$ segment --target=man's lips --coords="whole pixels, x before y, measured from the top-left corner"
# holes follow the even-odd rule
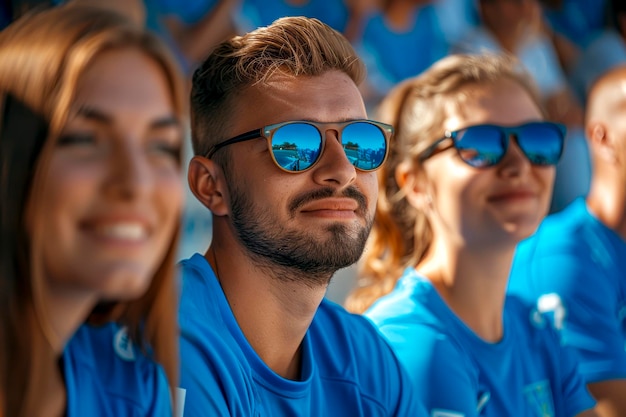
[[[356,212],[359,208],[359,203],[355,200],[347,198],[327,198],[313,201],[304,205],[300,210],[302,212],[335,211]]]

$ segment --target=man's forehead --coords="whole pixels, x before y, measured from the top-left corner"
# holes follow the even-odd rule
[[[265,124],[275,123],[293,119],[328,121],[348,120],[366,117],[364,102],[356,84],[350,79],[348,75],[339,71],[329,71],[317,76],[295,76],[277,72],[263,81],[247,87],[234,97],[234,103],[238,114],[245,114],[248,118],[253,112],[260,116],[281,113],[285,116],[279,120],[266,120]]]

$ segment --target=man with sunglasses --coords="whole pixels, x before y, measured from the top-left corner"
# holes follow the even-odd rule
[[[277,20],[274,24],[221,43],[194,74],[191,97],[193,156],[188,175],[190,187],[197,199],[211,211],[213,222],[212,242],[204,255],[197,254],[182,262],[183,288],[180,313],[181,337],[181,377],[179,402],[185,417],[223,415],[246,416],[424,416],[415,399],[414,388],[387,343],[366,319],[349,313],[323,298],[333,273],[356,262],[361,255],[372,224],[378,189],[375,171],[385,162],[392,127],[369,119],[357,86],[364,76],[364,66],[344,37],[316,19],[294,17]]]
[[[622,66],[607,73],[596,82],[589,93],[585,127],[593,168],[591,187],[587,196],[576,200],[563,210],[546,218],[535,235],[518,246],[508,291],[536,303],[537,310],[550,316],[554,327],[559,331],[564,344],[573,347],[578,354],[579,368],[590,392],[597,399],[597,411],[604,417],[626,416],[626,140],[626,67]]]

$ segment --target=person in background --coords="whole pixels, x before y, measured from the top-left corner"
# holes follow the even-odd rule
[[[565,151],[558,166],[550,212],[559,211],[575,198],[585,194],[588,190],[590,174],[589,157],[582,128],[583,120],[582,108],[570,87],[544,20],[539,0],[479,0],[478,4],[482,24],[472,31],[458,44],[452,50],[456,52],[471,53],[493,52],[498,53],[510,53],[516,56],[537,85],[543,105],[546,109],[547,119],[567,125],[567,133]]]
[[[626,61],[626,0],[609,0],[610,18],[604,30],[595,32],[583,49],[572,70],[571,78],[574,89],[582,103],[585,102],[591,87],[601,75],[616,67],[624,65]]]
[[[564,39],[579,47],[584,48],[595,33],[603,29],[607,15],[610,11],[608,6],[611,0],[599,0],[592,2],[585,0],[539,0],[542,6],[543,14],[548,24],[553,32],[553,36]]]
[[[269,25],[278,18],[288,16],[303,16],[316,18],[345,35],[358,30],[359,20],[361,16],[361,12],[365,12],[370,9],[372,5],[381,0],[241,0],[241,9],[236,19],[237,31],[242,34],[260,27]]]
[[[361,87],[368,109],[374,110],[381,100],[394,85],[423,71],[436,61],[449,53],[449,47],[440,20],[432,0],[383,0],[379,7],[367,15],[362,24],[362,34],[353,42],[359,55],[364,61],[368,70],[366,82]]]
[[[194,74],[191,101],[192,137],[195,155],[190,162],[188,180],[195,197],[213,214],[212,242],[204,254],[196,254],[182,262],[183,288],[180,310],[181,342],[181,389],[185,396],[184,417],[215,415],[258,416],[427,416],[417,401],[413,385],[387,343],[365,318],[351,314],[324,298],[331,278],[336,271],[359,260],[372,223],[378,190],[375,171],[383,165],[393,127],[368,119],[358,85],[366,74],[363,64],[346,38],[316,18],[288,17],[220,44]]]
[[[194,70],[205,58],[217,44],[235,34],[237,30],[235,23],[240,12],[241,0],[187,0],[183,2],[175,0],[144,0],[146,11],[146,25],[148,29],[153,30],[168,44],[178,59],[186,75],[190,77]],[[75,1],[89,1],[87,0],[71,0]]]
[[[598,410],[603,416],[614,417],[626,415],[626,286],[624,275],[626,268],[626,129],[624,114],[626,107],[626,66],[620,66],[609,71],[596,82],[589,94],[586,113],[586,132],[592,157],[593,172],[590,191],[586,198],[579,198],[562,211],[545,219],[535,235],[520,244],[515,256],[509,288],[509,292],[536,304],[538,311],[548,314],[554,327],[560,332],[563,344],[573,347],[578,353],[579,367],[590,391],[598,401]]]
[[[182,201],[181,150],[185,114],[184,89],[177,65],[162,42],[119,14],[85,6],[65,5],[22,17],[0,32],[0,91],[3,97],[2,136],[0,143],[0,278],[4,301],[0,307],[0,414],[7,416],[172,416],[170,382],[174,387],[178,381],[177,292],[174,269]]]
[[[533,86],[511,57],[483,55],[453,55],[438,62],[421,75],[399,84],[382,103],[379,117],[397,128],[388,164],[379,173],[381,189],[372,236],[364,256],[361,284],[346,303],[351,311],[364,312],[387,338],[419,390],[415,394],[433,416],[499,417],[548,415],[552,417],[595,416],[593,399],[586,390],[571,353],[561,348],[555,333],[519,299],[505,296],[515,245],[533,233],[548,210],[556,164],[563,149],[564,127],[546,120]]]

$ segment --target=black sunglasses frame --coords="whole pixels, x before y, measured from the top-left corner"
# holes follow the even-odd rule
[[[557,164],[541,164],[533,162],[528,156],[522,146],[519,146],[519,132],[526,127],[539,124],[552,127],[560,134],[561,144],[560,152],[557,161],[559,160],[563,152],[566,129],[565,125],[559,123],[546,121],[536,121],[514,126],[504,126],[492,124],[481,124],[468,126],[454,131],[446,131],[443,137],[437,140],[417,155],[419,162],[422,163],[431,157],[454,146],[462,161],[475,168],[489,168],[498,165],[507,153],[511,136],[514,136],[517,143],[525,157],[534,165],[541,166],[549,166]],[[502,154],[497,160],[490,164],[486,165],[475,165],[463,158],[461,154],[461,150],[456,146],[458,133],[477,127],[491,127],[499,130],[504,141],[504,149]],[[441,148],[440,144],[448,140],[452,140],[452,146]]]
[[[318,122],[298,120],[282,122],[265,126],[261,128],[249,131],[219,143],[213,146],[205,156],[209,159],[214,155],[216,151],[226,146],[237,143],[261,138],[265,138],[273,161],[277,167],[286,172],[291,173],[300,173],[305,172],[314,167],[321,158],[325,148],[326,140],[325,132],[329,130],[333,130],[337,131],[340,142],[342,141],[342,132],[348,126],[357,123],[367,123],[375,126],[382,132],[385,143],[385,154],[381,162],[376,168],[368,170],[354,166],[358,170],[368,172],[374,171],[380,168],[386,160],[389,153],[389,143],[394,131],[393,126],[385,123],[367,119],[357,119],[343,122]],[[321,142],[318,157],[310,166],[305,169],[297,171],[288,170],[281,166],[275,158],[272,148],[272,142],[274,134],[281,127],[295,123],[306,124],[315,127],[320,134]]]

